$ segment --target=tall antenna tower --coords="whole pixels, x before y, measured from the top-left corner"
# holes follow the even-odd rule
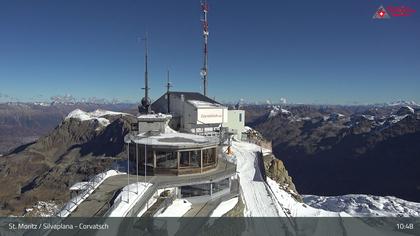
[[[145,89],[145,93],[143,98],[141,101],[141,106],[139,106],[139,112],[141,113],[145,113],[150,114],[151,112],[151,101],[148,94],[150,87],[149,89],[148,82],[148,36],[147,32],[145,36],[142,40],[144,41],[145,49],[145,79],[144,77],[145,87],[141,89]]]
[[[209,34],[208,27],[208,20],[207,16],[208,12],[208,5],[207,0],[204,0],[201,2],[202,18],[201,20],[203,24],[203,28],[204,48],[204,60],[203,67],[201,70],[201,75],[203,82],[203,92],[204,96],[207,96],[208,76],[208,38]]]

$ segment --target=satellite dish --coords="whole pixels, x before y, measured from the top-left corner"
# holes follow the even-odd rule
[[[201,76],[203,77],[207,75],[207,73],[205,69],[202,69],[200,73]]]

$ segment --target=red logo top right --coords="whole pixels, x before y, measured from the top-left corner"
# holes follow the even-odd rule
[[[397,17],[410,16],[416,12],[416,10],[406,6],[387,6],[385,9],[385,7],[381,5],[375,12],[373,16],[373,19],[390,19],[392,15],[392,17]]]

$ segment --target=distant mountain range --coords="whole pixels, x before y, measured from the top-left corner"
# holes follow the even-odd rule
[[[259,107],[251,106],[245,108],[247,112],[246,116],[250,126],[261,132],[265,137],[273,141],[274,154],[284,162],[299,192],[304,194],[327,195],[341,195],[355,193],[362,193],[386,196],[390,195],[413,201],[420,202],[420,155],[420,109],[416,106],[409,106],[405,105],[379,106],[309,106]]]

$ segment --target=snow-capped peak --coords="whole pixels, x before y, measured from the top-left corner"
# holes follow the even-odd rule
[[[97,120],[100,124],[104,126],[108,126],[111,122],[107,119],[102,117],[104,116],[109,115],[128,115],[125,113],[116,112],[99,109],[98,109],[92,112],[86,112],[82,110],[78,109],[71,111],[66,117],[65,120],[72,119],[70,118],[77,119],[78,119],[82,121],[93,120]]]
[[[272,109],[269,114],[268,117],[269,118],[273,117],[279,115],[277,114],[291,115],[291,112],[278,106],[273,106]]]

